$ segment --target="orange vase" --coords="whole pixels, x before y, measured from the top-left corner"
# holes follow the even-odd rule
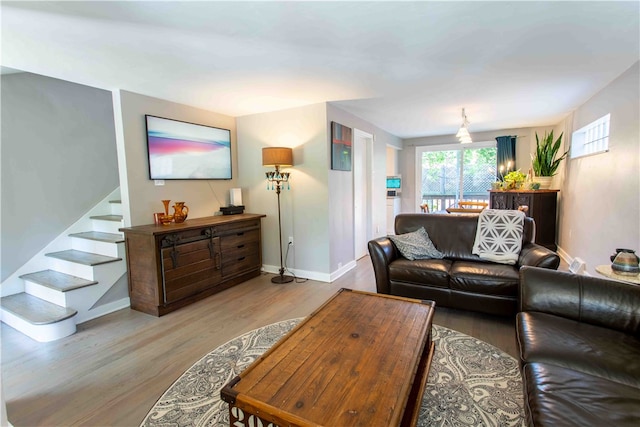
[[[169,214],[169,208],[170,200],[162,200],[162,202],[164,206],[165,210],[164,214],[168,216]]]
[[[176,223],[180,223],[184,222],[187,218],[189,210],[188,205],[187,207],[184,203],[186,202],[176,202],[174,206],[173,205],[174,211],[174,222]]]

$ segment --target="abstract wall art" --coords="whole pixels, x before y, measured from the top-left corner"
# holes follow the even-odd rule
[[[331,170],[351,171],[352,145],[352,129],[335,122],[331,122]]]

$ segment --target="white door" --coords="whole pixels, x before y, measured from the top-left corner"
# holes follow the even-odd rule
[[[372,150],[373,136],[358,129],[354,129],[353,144],[353,152],[354,214],[354,252],[356,260],[368,254],[367,244],[371,237],[370,231],[372,222],[371,193],[372,171]]]

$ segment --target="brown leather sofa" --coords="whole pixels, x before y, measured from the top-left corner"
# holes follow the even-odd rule
[[[617,427],[628,426],[640,426],[640,286],[599,278],[535,268],[522,268],[521,273],[521,311],[517,316],[516,326],[523,380],[526,422],[530,426],[599,426]]]
[[[472,253],[479,215],[437,214],[400,214],[395,217],[395,234],[404,234],[424,227],[435,247],[445,255],[444,259],[428,259],[410,260],[403,258],[391,240],[385,237],[369,241],[368,246],[375,273],[377,292],[381,293],[434,301],[437,305],[502,315],[515,315],[518,309],[519,281],[519,268],[526,265],[557,269],[560,259],[556,253],[532,242],[535,231],[534,221],[530,218],[525,219],[523,245],[516,265],[499,264],[482,260]]]

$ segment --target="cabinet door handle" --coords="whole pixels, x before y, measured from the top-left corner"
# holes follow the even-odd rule
[[[208,242],[208,246],[210,253],[210,257],[213,258],[214,258],[215,254],[215,246],[212,240],[210,240],[209,244]]]
[[[170,252],[170,256],[172,260],[173,266],[173,268],[177,268],[178,266],[178,259],[177,261],[178,256],[178,252],[174,245],[174,249]]]
[[[240,236],[244,235],[244,232],[240,232],[235,235]]]
[[[242,245],[238,245],[237,248],[239,249],[245,247],[245,246],[243,243]]]
[[[238,258],[237,261],[241,261],[245,259],[246,257],[243,256],[243,257]]]

